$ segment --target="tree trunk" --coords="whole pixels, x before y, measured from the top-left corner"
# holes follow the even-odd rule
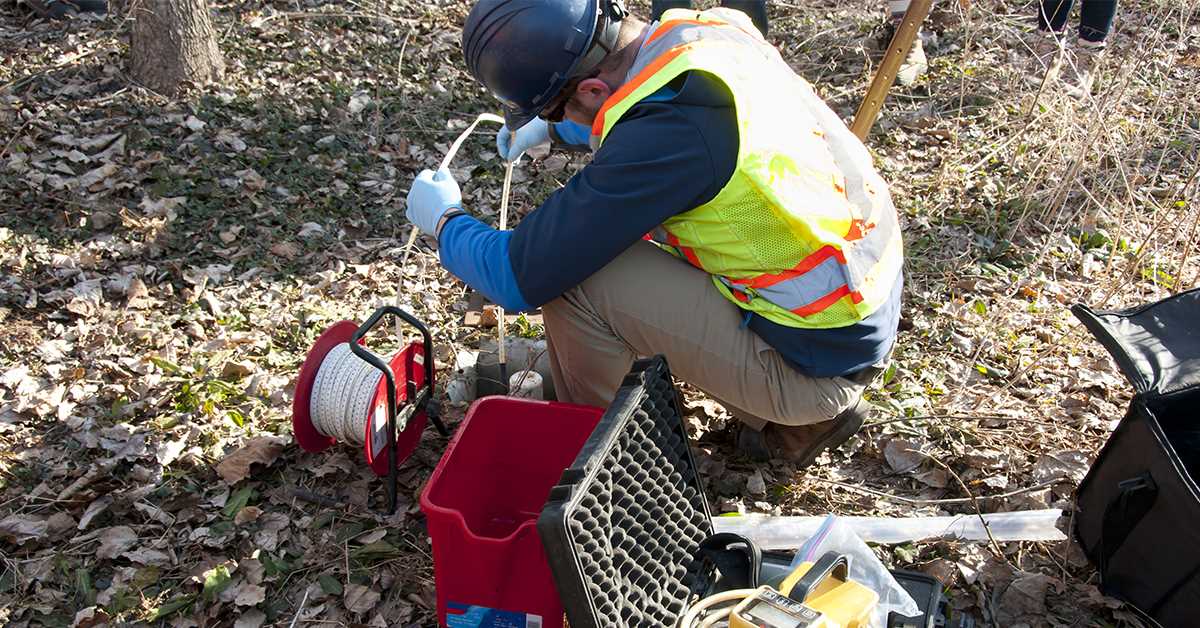
[[[135,81],[148,88],[167,96],[176,96],[187,83],[198,85],[219,78],[224,71],[224,64],[210,18],[206,0],[142,0],[131,3],[130,11],[134,19],[130,47],[131,74]]]

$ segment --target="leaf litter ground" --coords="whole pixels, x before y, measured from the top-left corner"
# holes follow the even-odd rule
[[[470,6],[466,2],[303,2],[211,2],[230,72],[223,82],[171,103],[130,84],[124,72],[125,25],[118,16],[48,24],[7,2],[0,9],[0,380],[0,620],[12,626],[163,622],[174,626],[331,624],[431,625],[434,596],[430,550],[415,499],[446,442],[430,429],[402,473],[401,513],[385,520],[370,513],[376,485],[348,448],[317,456],[301,453],[290,438],[290,393],[303,355],[324,326],[343,318],[359,319],[394,296],[433,326],[442,365],[489,334],[460,324],[469,294],[440,268],[426,240],[402,268],[405,187],[417,171],[435,164],[470,118],[495,106],[461,69],[457,30]],[[1029,71],[1030,3],[992,1],[939,7],[926,34],[932,69],[926,78],[896,90],[869,141],[903,216],[908,259],[902,332],[892,368],[869,395],[878,412],[860,436],[801,473],[785,464],[752,465],[733,454],[731,421],[722,407],[685,386],[689,420],[715,511],[908,516],[1064,506],[1129,399],[1129,387],[1066,311],[1076,301],[1110,309],[1146,302],[1197,284],[1200,34],[1196,3],[1123,2],[1096,95],[1077,101]],[[966,544],[938,542],[876,548],[886,563],[933,573],[947,583],[953,603],[992,625],[1137,625],[1131,613],[1096,590],[1096,575],[1071,543]],[[772,40],[842,116],[850,118],[880,56],[881,24],[878,2],[773,2]],[[486,136],[470,141],[454,165],[472,212],[494,221],[503,169]],[[513,206],[520,216],[584,165],[584,157],[553,155],[518,167]],[[447,405],[452,425],[466,409]]]

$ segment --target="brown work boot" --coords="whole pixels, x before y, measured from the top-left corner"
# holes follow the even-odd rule
[[[1066,79],[1067,84],[1066,91],[1070,96],[1081,99],[1085,98],[1091,95],[1095,80],[1098,67],[1104,54],[1105,46],[1103,42],[1091,42],[1083,39],[1079,39],[1068,62],[1070,77]]]
[[[903,62],[897,71],[897,80],[901,85],[910,86],[928,71],[928,59],[924,50],[923,39],[923,32],[919,30],[911,49]],[[885,54],[889,47],[904,18],[905,13],[893,13],[879,33],[878,44]]]
[[[743,423],[738,423],[736,439],[736,450],[739,455],[753,462],[768,462],[771,457],[771,449],[766,440],[766,428],[761,431],[752,428]]]
[[[918,35],[913,44],[905,60],[897,71],[897,79],[900,84],[904,86],[909,86],[916,82],[918,78],[925,74],[928,68],[928,62],[920,36]]]
[[[1029,46],[1033,56],[1029,72],[1025,76],[1026,82],[1034,87],[1040,87],[1043,83],[1052,84],[1057,80],[1061,71],[1063,51],[1061,35],[1050,32],[1038,30],[1033,35]]]
[[[830,421],[815,424],[798,426],[788,426],[771,423],[764,430],[766,439],[771,445],[775,456],[788,461],[802,469],[810,465],[823,452],[829,449],[835,449],[844,443],[861,428],[871,405],[861,398]]]

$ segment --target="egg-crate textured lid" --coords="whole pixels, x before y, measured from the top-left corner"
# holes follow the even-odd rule
[[[536,524],[571,628],[674,626],[688,602],[689,587],[702,567],[693,557],[700,543],[712,533],[710,513],[680,411],[681,405],[664,357],[635,362],[612,403],[572,465],[563,472],[559,484],[553,488]]]

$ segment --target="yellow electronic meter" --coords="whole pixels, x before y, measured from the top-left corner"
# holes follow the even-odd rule
[[[765,585],[734,608],[730,615],[729,628],[866,628],[878,601],[878,593],[848,578],[849,558],[832,552],[826,554],[814,563],[804,562],[781,583],[779,592]]]

